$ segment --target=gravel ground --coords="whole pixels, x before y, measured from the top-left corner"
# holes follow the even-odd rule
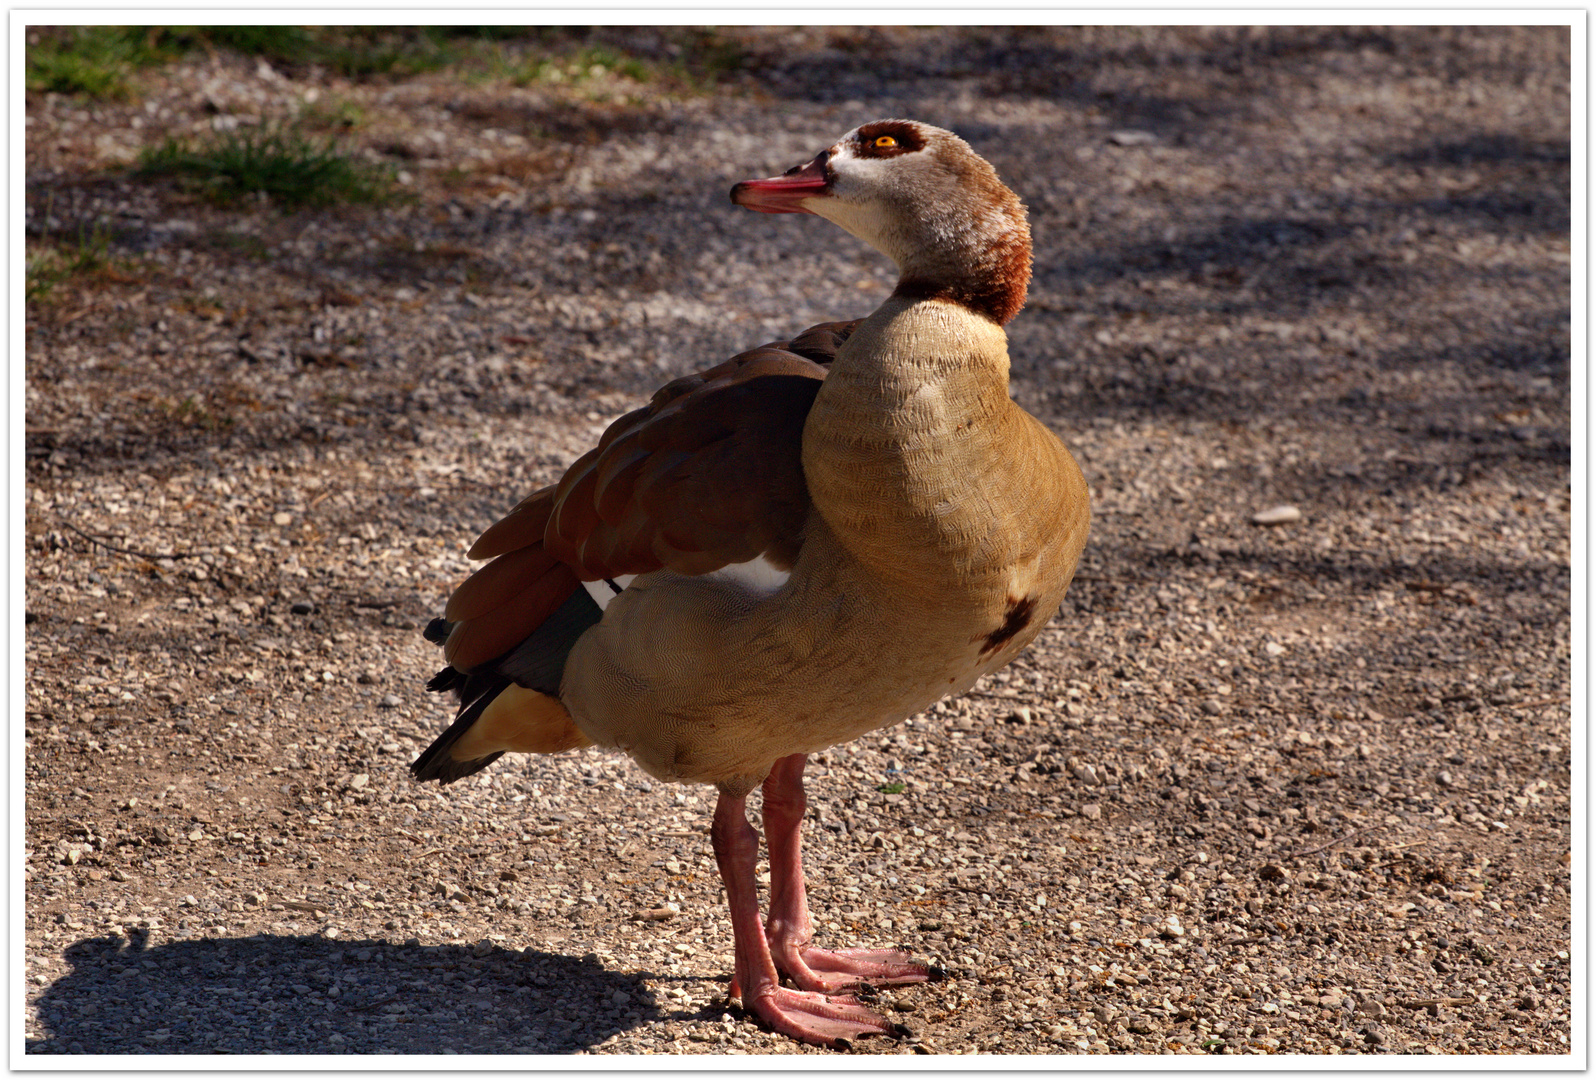
[[[717,83],[643,82],[604,72],[523,87],[453,72],[356,82],[217,52],[142,74],[126,104],[29,97],[26,151],[30,253],[99,224],[118,262],[28,305],[26,382],[26,1051],[41,1054],[826,1054],[768,1034],[726,998],[732,945],[707,834],[713,790],[665,786],[600,751],[507,760],[447,790],[412,784],[404,767],[451,716],[422,686],[438,659],[419,631],[468,568],[469,540],[663,381],[812,323],[866,314],[892,285],[884,260],[816,219],[751,215],[728,205],[730,183],[795,165],[860,121],[902,114],[956,129],[1030,205],[1038,255],[1031,302],[1011,328],[1015,395],[1065,437],[1093,485],[1094,532],[1069,600],[1032,650],[967,696],[816,759],[807,837],[812,894],[824,943],[899,944],[948,968],[946,980],[877,996],[911,1033],[859,1044],[865,1054],[1570,1054],[1570,1014],[1570,39],[1567,29],[1047,29],[726,31],[745,69]],[[347,142],[399,169],[414,200],[381,208],[219,210],[125,168],[159,137],[290,117],[356,117]],[[598,39],[664,59],[680,36],[638,28]]]

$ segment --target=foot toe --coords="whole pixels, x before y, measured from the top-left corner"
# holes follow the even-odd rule
[[[812,1044],[847,1050],[852,1040],[868,1035],[897,1033],[898,1026],[849,997],[777,988],[744,1004],[777,1032]]]

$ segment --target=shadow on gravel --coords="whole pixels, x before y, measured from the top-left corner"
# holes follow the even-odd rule
[[[334,941],[317,935],[195,939],[148,946],[146,931],[133,931],[132,941],[119,936],[84,939],[63,953],[72,970],[47,989],[38,1001],[40,1020],[50,1037],[27,1042],[29,1054],[270,1054],[337,1053],[460,1054],[511,1053],[567,1054],[592,1048],[615,1034],[662,1018],[652,994],[642,983],[650,974],[605,971],[594,954],[579,958],[539,951],[494,948],[484,954],[472,946],[396,944],[368,940]]]
[[[1067,28],[1024,27],[969,34],[940,44],[921,42],[918,50],[897,49],[888,28],[859,29],[849,39],[832,40],[817,48],[796,48],[783,54],[781,66],[757,68],[763,87],[775,97],[834,103],[859,99],[871,84],[861,76],[861,62],[868,62],[875,84],[909,88],[942,80],[961,80],[984,97],[1075,102],[1112,109],[1116,122],[1157,130],[1257,108],[1249,98],[1276,77],[1296,78],[1303,70],[1339,68],[1342,60],[1369,51],[1398,56],[1409,43],[1401,32],[1382,28],[1337,27],[1286,31],[1242,28],[1190,38],[1184,47],[1163,45],[1154,41],[1109,43]],[[1210,83],[1210,92],[1200,97],[1158,93],[1116,77],[1121,73],[1172,68]]]

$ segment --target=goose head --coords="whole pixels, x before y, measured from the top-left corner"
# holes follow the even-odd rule
[[[895,295],[913,299],[934,299],[957,303],[1000,324],[1008,322],[1024,304],[1031,266],[1031,247],[1025,209],[1018,197],[1000,181],[992,166],[954,133],[912,120],[888,119],[861,125],[806,163],[776,177],[742,181],[730,191],[733,203],[764,213],[809,213],[824,217],[891,258],[901,271]]]

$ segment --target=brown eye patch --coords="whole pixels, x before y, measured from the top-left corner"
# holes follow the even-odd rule
[[[924,148],[925,140],[913,125],[900,121],[879,121],[861,126],[855,138],[855,151],[859,156],[880,158],[915,152]]]

